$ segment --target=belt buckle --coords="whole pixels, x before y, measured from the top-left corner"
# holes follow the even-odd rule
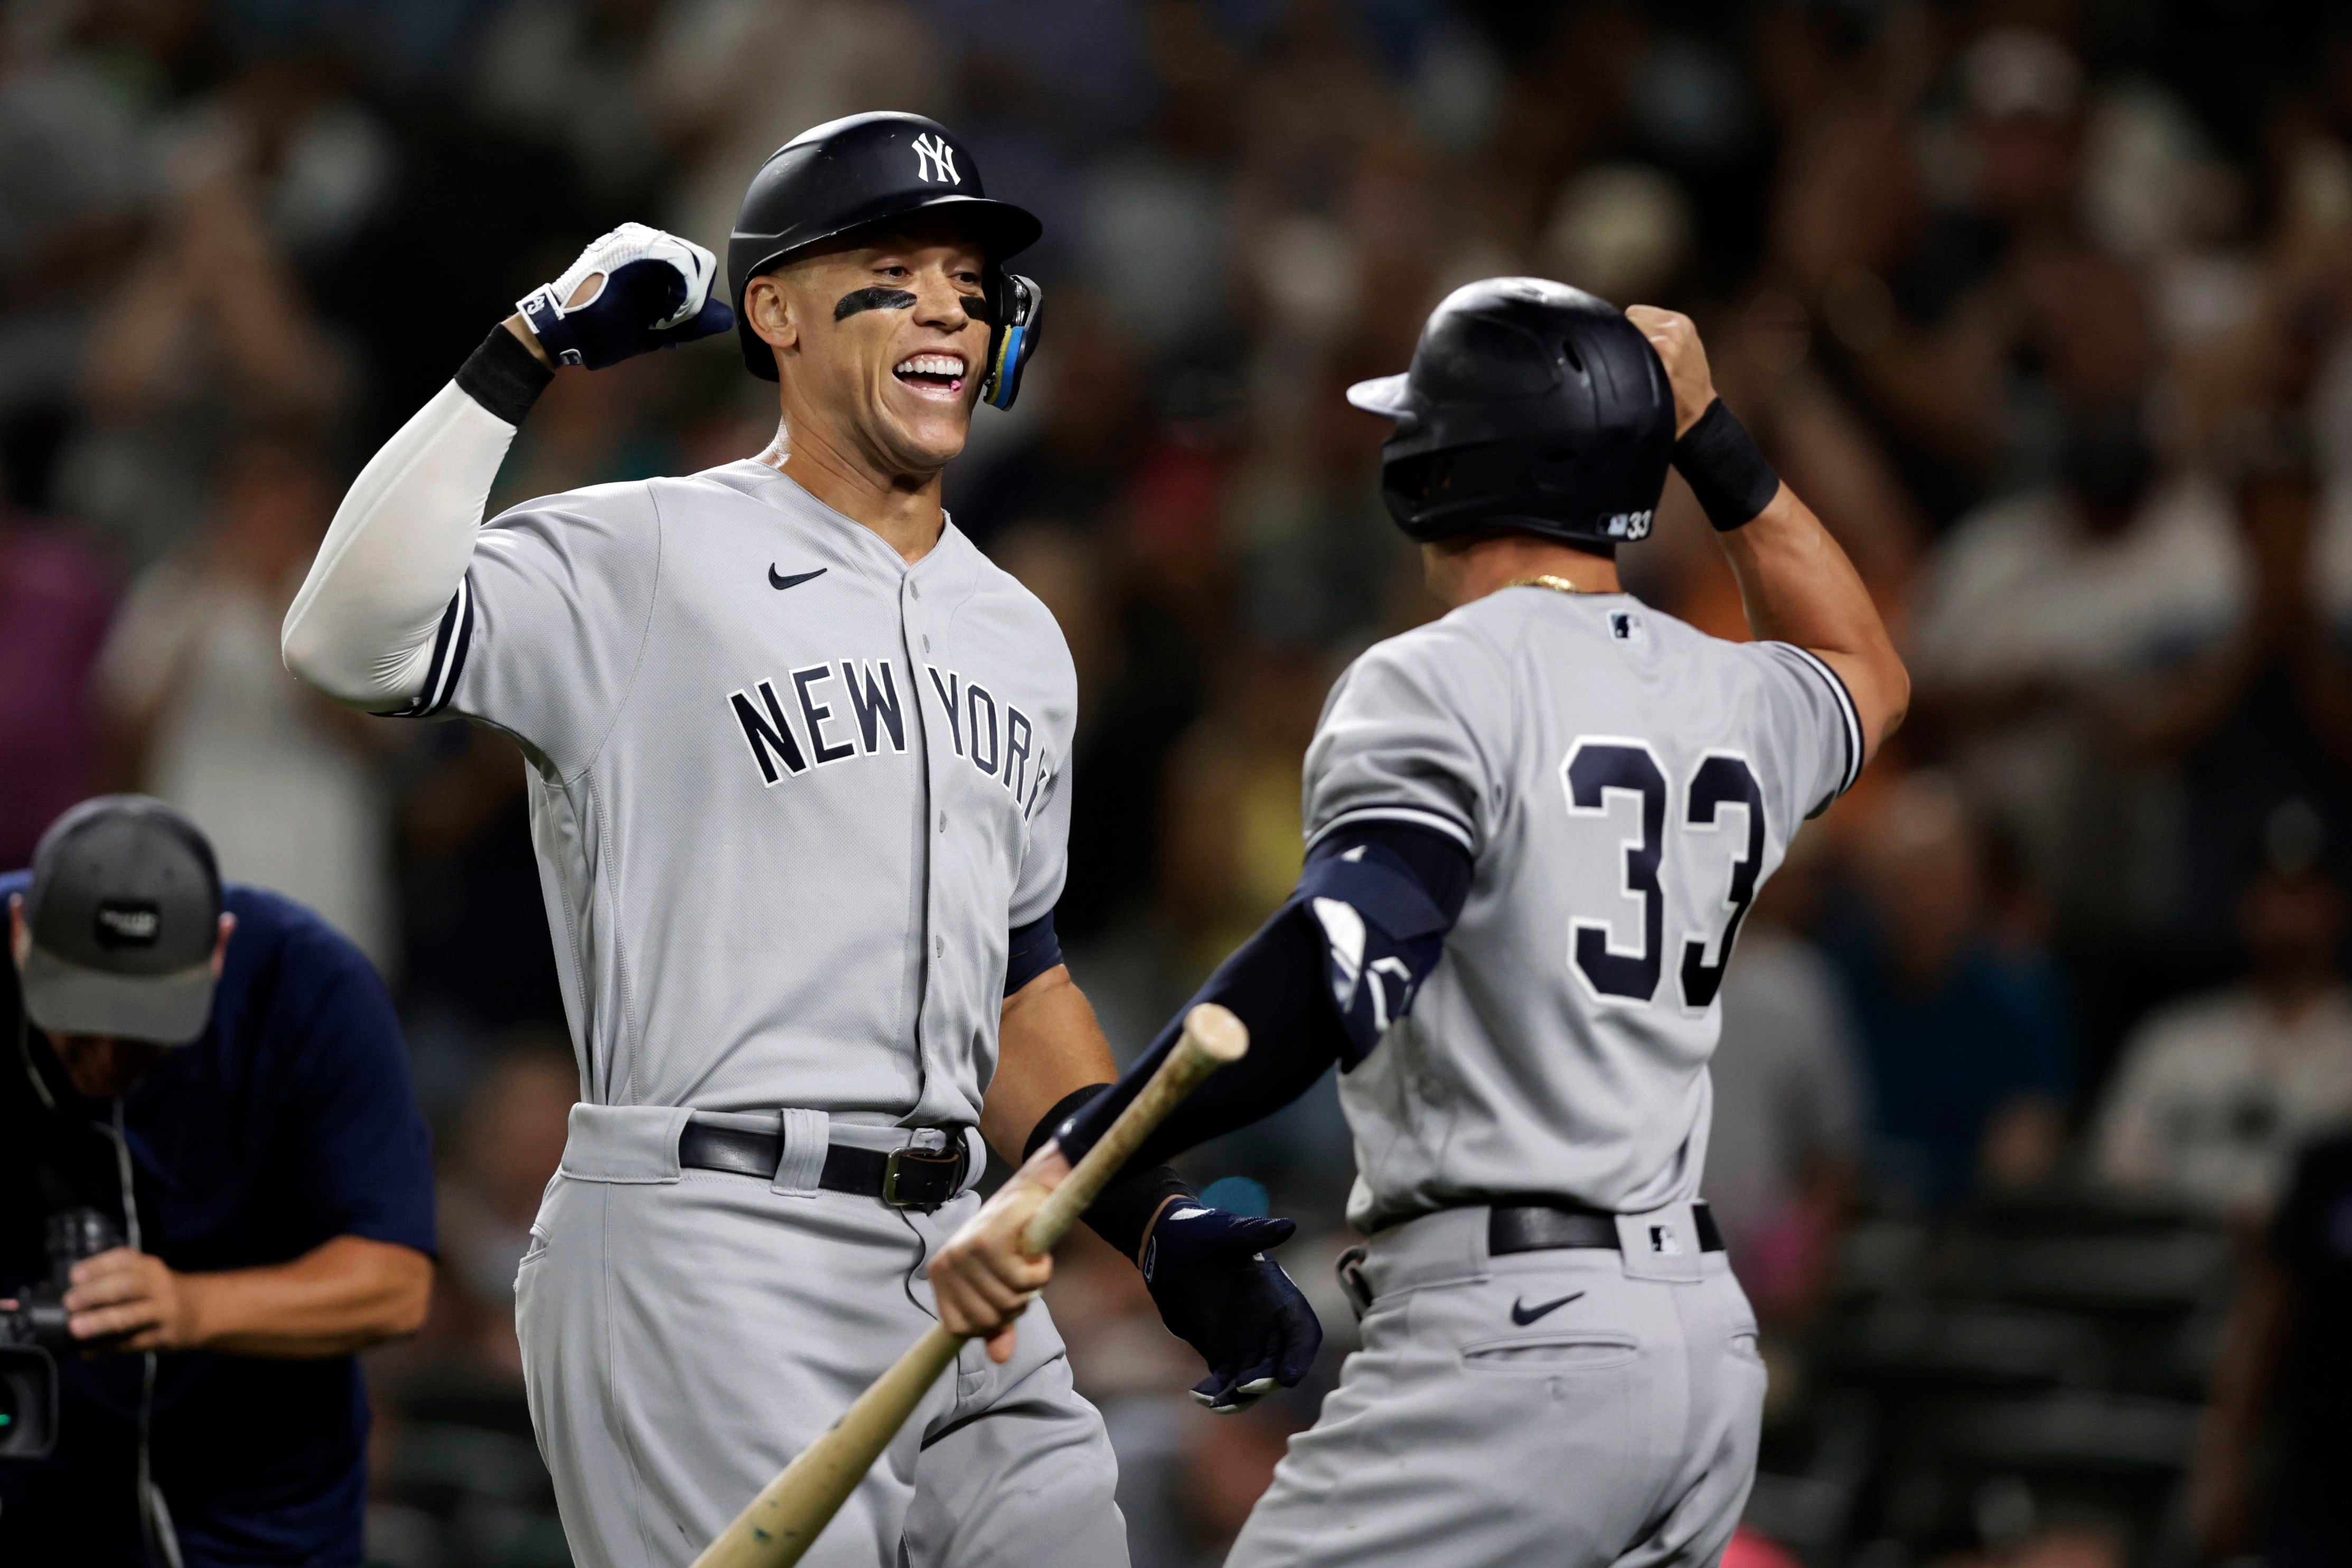
[[[887,1207],[929,1212],[942,1206],[946,1198],[927,1202],[902,1195],[899,1189],[901,1177],[908,1161],[912,1160],[933,1165],[960,1164],[965,1152],[960,1145],[952,1150],[929,1151],[910,1145],[891,1151],[887,1155],[879,1200]]]
[[[879,1200],[887,1207],[898,1208],[917,1207],[915,1204],[901,1197],[898,1190],[906,1155],[910,1151],[905,1147],[889,1152],[887,1156]]]

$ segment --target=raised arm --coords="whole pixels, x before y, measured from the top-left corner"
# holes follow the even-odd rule
[[[1862,719],[1866,758],[1898,727],[1908,706],[1910,680],[1865,586],[1844,552],[1808,507],[1771,470],[1715,392],[1703,345],[1686,316],[1636,305],[1626,312],[1659,351],[1675,396],[1677,437],[1675,461],[1707,513],[1740,591],[1750,632],[1759,638],[1791,643],[1821,657],[1843,680]]]
[[[338,702],[373,712],[396,712],[427,697],[441,622],[450,612],[471,555],[491,486],[525,411],[552,373],[500,327],[446,384],[367,464],[346,494],[281,629],[281,650],[287,668]]]
[[[442,679],[443,623],[465,613],[459,593],[493,482],[521,419],[552,376],[556,361],[594,369],[640,351],[724,330],[733,320],[727,305],[709,298],[716,263],[708,250],[642,225],[625,225],[590,246],[562,277],[525,297],[519,313],[492,331],[456,376],[373,456],[349,490],[283,624],[282,651],[288,668],[339,702],[379,713],[430,705]]]

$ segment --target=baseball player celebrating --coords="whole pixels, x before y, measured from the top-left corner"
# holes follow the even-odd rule
[[[1297,1438],[1229,1558],[1229,1568],[1423,1564],[1708,1564],[1721,1556],[1751,1485],[1765,1382],[1752,1316],[1700,1197],[1719,988],[1742,918],[1802,821],[1850,785],[1907,704],[1908,678],[1853,568],[1714,395],[1703,350],[1687,319],[1643,307],[1625,313],[1560,284],[1513,277],[1463,287],[1432,315],[1407,372],[1351,388],[1355,405],[1397,422],[1384,452],[1384,494],[1451,614],[1367,651],[1335,686],[1304,766],[1308,860],[1294,897],[1205,987],[1251,1026],[1253,1052],[1196,1092],[1138,1157],[1151,1159],[1265,1114],[1338,1061],[1360,1169],[1349,1216],[1370,1241],[1342,1270],[1363,1313],[1363,1342],[1313,1429]],[[1168,1050],[1173,1029],[1117,1089],[1083,1106],[949,1246],[931,1270],[949,1324],[1003,1333],[990,1301],[1045,1274],[1016,1245],[1020,1224]],[[1718,530],[1757,643],[1713,640],[1620,592],[1612,549],[1648,534],[1671,459]]]
[[[517,1282],[529,1402],[575,1557],[586,1568],[686,1563],[933,1320],[924,1260],[978,1206],[979,1136],[1016,1162],[1116,1073],[1090,1010],[1061,962],[1051,915],[1064,878],[1076,692],[1072,661],[1050,614],[944,518],[940,470],[962,447],[975,401],[1010,405],[1034,340],[1040,290],[1003,265],[1040,234],[1031,214],[985,195],[970,152],[933,121],[884,112],[820,125],[778,151],[751,183],[729,252],[733,306],[710,298],[711,254],[635,225],[605,235],[504,324],[364,469],[341,507],[284,628],[289,666],[340,700],[380,713],[465,715],[513,735],[529,758],[532,828],[583,1089]],[[825,1565],[1097,1568],[1127,1561],[1108,1444],[1048,1324],[968,1351],[805,1560]],[[524,504],[483,525],[484,500],[518,424],[552,375],[722,330],[734,321],[749,370],[778,384],[782,425],[769,453],[687,477],[594,486]],[[1297,1291],[1261,1253],[1291,1228],[1184,1205],[1184,1225],[1162,1223],[1151,1284],[1165,1316],[1210,1362],[1202,1399],[1227,1407],[1303,1374],[1320,1333]],[[1167,1171],[1140,1171],[1108,1194],[1087,1218],[1131,1257],[1157,1212],[1191,1194]],[[982,1288],[992,1312],[1015,1311],[1025,1292]]]

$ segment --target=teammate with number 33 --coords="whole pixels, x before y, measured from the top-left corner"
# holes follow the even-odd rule
[[[1249,1025],[1252,1052],[1181,1105],[1136,1158],[1148,1162],[1268,1113],[1338,1062],[1360,1170],[1349,1218],[1370,1239],[1342,1266],[1364,1335],[1315,1427],[1296,1439],[1228,1560],[1228,1568],[1712,1565],[1724,1552],[1752,1481],[1765,1381],[1751,1315],[1700,1196],[1720,983],[1743,917],[1802,822],[1849,787],[1908,703],[1907,676],[1851,563],[1715,397],[1702,346],[1686,319],[1532,279],[1494,279],[1457,290],[1431,317],[1407,373],[1355,386],[1349,401],[1396,423],[1383,454],[1384,495],[1450,614],[1363,653],[1332,692],[1304,769],[1308,860],[1295,895],[1202,989]],[[1613,550],[1648,534],[1671,462],[1686,478],[1717,532],[1757,642],[1711,639],[1620,592]],[[1173,1025],[1124,1082],[1080,1109],[954,1239],[932,1270],[935,1281],[1007,1268],[1016,1228],[1173,1043]]]

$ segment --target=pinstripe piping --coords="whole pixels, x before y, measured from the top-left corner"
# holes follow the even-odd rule
[[[1806,665],[1821,675],[1834,695],[1843,722],[1846,753],[1846,762],[1838,786],[1833,794],[1843,794],[1857,781],[1861,768],[1864,750],[1858,709],[1843,680],[1831,666],[1809,651],[1792,644],[1783,644]]]
[[[402,707],[382,712],[378,716],[428,717],[446,707],[465,661],[475,617],[469,576],[461,579],[440,620],[425,682],[416,698]]]
[[[1471,831],[1454,820],[1426,809],[1404,805],[1370,805],[1349,810],[1332,819],[1307,840],[1308,848],[1340,827],[1364,821],[1394,821],[1438,830],[1459,841],[1465,849],[1475,853],[1475,837]]]

